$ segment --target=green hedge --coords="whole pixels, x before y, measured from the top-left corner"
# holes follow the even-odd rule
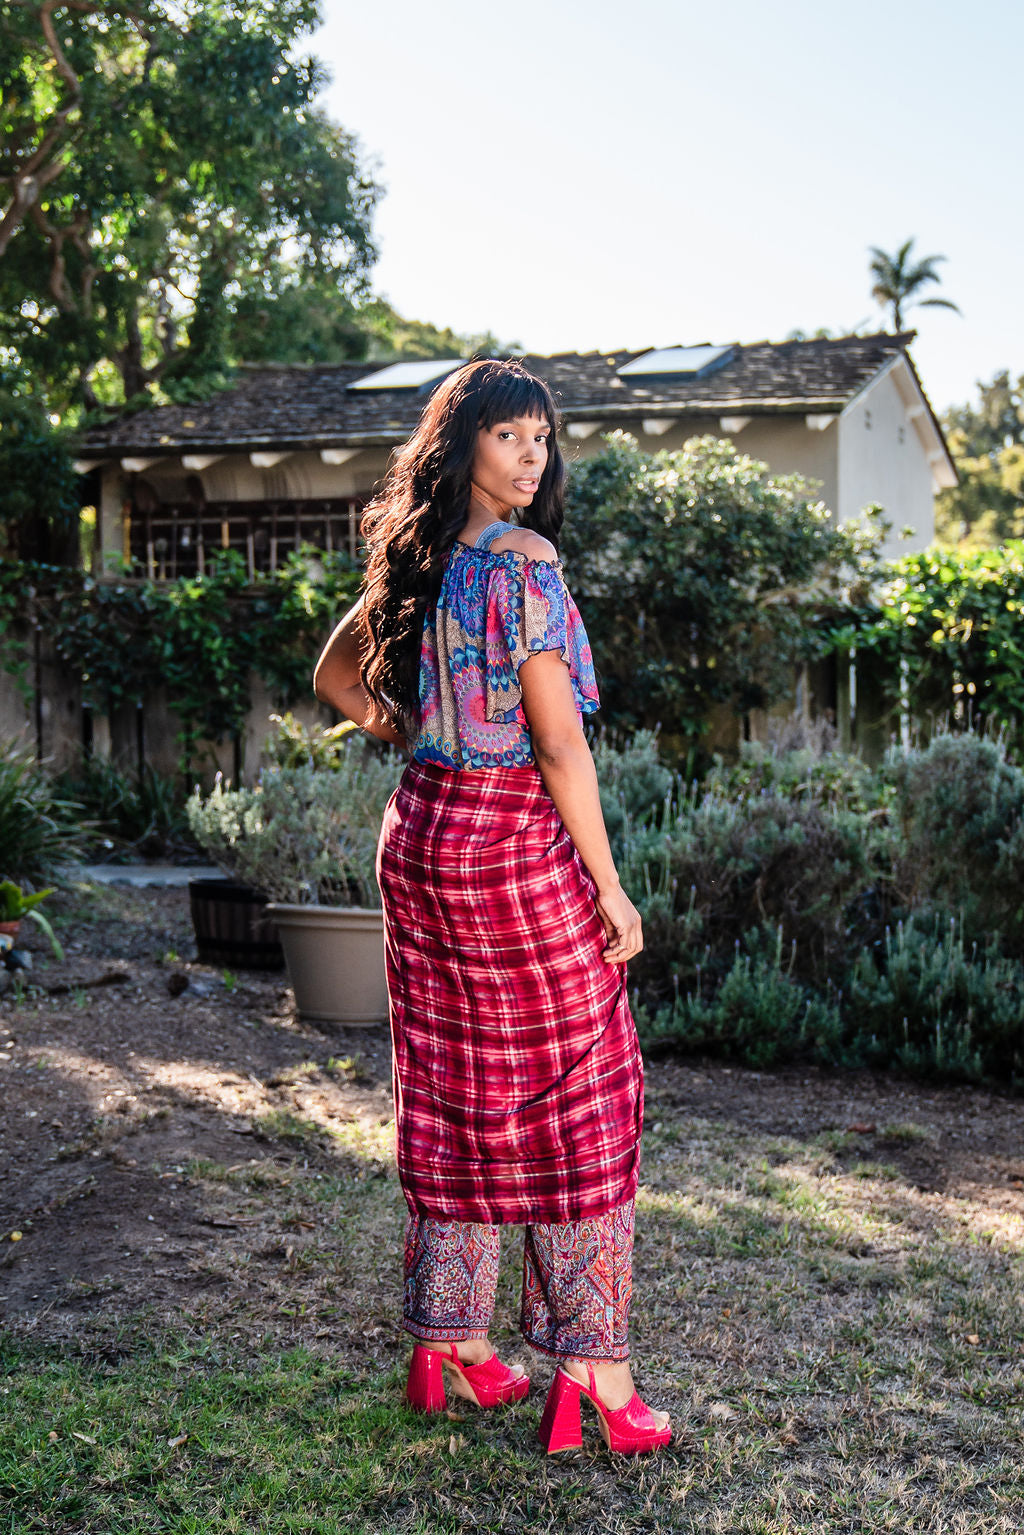
[[[605,769],[602,793],[620,869],[645,918],[645,950],[630,967],[644,1046],[708,1053],[760,1067],[802,1059],[826,1064],[894,1066],[945,1079],[1019,1084],[1024,1074],[1024,776],[999,743],[970,734],[939,736],[927,748],[893,753],[877,771],[837,752],[786,754],[748,747],[738,765],[716,767],[699,788],[665,776],[653,735],[640,733],[618,752],[604,742],[597,751]]]

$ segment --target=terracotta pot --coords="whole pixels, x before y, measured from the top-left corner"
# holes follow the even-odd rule
[[[354,1026],[379,1025],[388,1020],[388,1000],[385,974],[382,912],[378,910],[270,903],[266,910],[277,926],[300,1016],[306,1021]]]
[[[0,922],[0,937],[8,937],[12,940],[10,944],[0,944],[0,947],[11,947],[16,946],[22,920],[18,919],[13,921]]]

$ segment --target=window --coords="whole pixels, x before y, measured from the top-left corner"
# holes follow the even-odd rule
[[[279,568],[290,551],[306,544],[327,551],[344,550],[357,559],[359,550],[359,521],[366,502],[356,497],[306,501],[211,502],[204,505],[156,503],[143,493],[126,512],[126,543],[132,559],[151,579],[170,580],[206,569],[210,555],[221,549],[235,549],[244,556],[250,576]]]

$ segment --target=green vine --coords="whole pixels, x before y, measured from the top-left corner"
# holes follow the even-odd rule
[[[1017,736],[1024,721],[1024,541],[1013,541],[997,549],[962,555],[935,547],[892,561],[875,603],[851,611],[850,618],[830,632],[831,649],[866,651],[879,656],[895,690],[901,667],[912,714],[919,718],[926,716],[984,723]]]
[[[26,672],[25,634],[38,623],[50,648],[80,685],[84,705],[107,714],[122,706],[143,704],[161,690],[178,719],[182,769],[190,770],[202,739],[221,740],[240,734],[249,709],[251,675],[260,676],[281,708],[310,693],[312,661],[341,611],[355,599],[362,572],[348,557],[307,548],[291,553],[281,569],[250,581],[240,556],[230,551],[218,556],[211,573],[161,584],[127,575],[116,581],[100,581],[67,567],[12,561],[0,568],[0,666],[24,683]]]

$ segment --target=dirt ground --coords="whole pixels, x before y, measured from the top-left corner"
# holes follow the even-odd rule
[[[316,1214],[278,1203],[271,1215],[245,1213],[227,1176],[219,1183],[191,1175],[198,1160],[225,1170],[319,1168],[334,1178],[355,1170],[349,1145],[360,1138],[380,1141],[391,1114],[389,1043],[385,1029],[323,1031],[299,1022],[284,974],[225,974],[195,962],[186,891],[116,888],[64,897],[66,959],[57,965],[33,936],[36,963],[26,995],[0,999],[0,1320],[13,1330],[55,1340],[76,1335],[87,1324],[142,1312],[170,1322],[198,1311],[229,1317],[247,1294],[268,1289],[310,1236]],[[656,1060],[647,1067],[649,1126],[692,1115],[809,1140],[827,1133],[839,1157],[896,1164],[904,1181],[923,1190],[1024,1214],[1024,1141],[1021,1102],[986,1090],[925,1088],[890,1078],[788,1071],[764,1074],[703,1064]],[[295,1314],[286,1326],[293,1340],[316,1337],[316,1318]],[[918,1126],[914,1134],[892,1134],[892,1126]]]

